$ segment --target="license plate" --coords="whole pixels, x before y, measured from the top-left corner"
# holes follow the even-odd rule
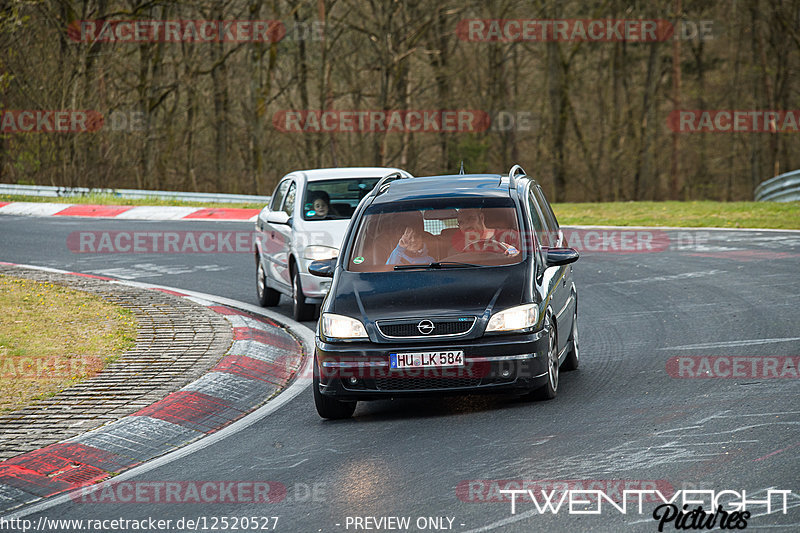
[[[464,366],[464,358],[463,351],[458,350],[456,351],[422,352],[404,353],[390,353],[390,368],[394,369],[436,367],[455,366]]]

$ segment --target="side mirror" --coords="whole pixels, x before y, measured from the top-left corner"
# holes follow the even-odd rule
[[[546,248],[543,252],[546,267],[551,267],[567,265],[576,261],[579,259],[579,252],[572,248]]]
[[[265,206],[259,213],[257,218],[256,225],[257,229],[262,230],[264,229],[264,225],[266,222],[267,217],[270,212],[269,206]]]
[[[289,216],[286,212],[282,211],[276,211],[268,213],[266,218],[267,222],[272,224],[287,225],[291,226],[291,220]]]
[[[333,278],[337,259],[336,257],[331,259],[314,261],[308,265],[308,269],[309,273],[318,277]]]

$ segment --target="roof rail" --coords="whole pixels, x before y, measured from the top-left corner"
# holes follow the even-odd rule
[[[389,184],[393,181],[397,179],[405,179],[408,177],[399,171],[395,171],[382,177],[373,189],[376,193],[376,196],[382,194],[387,189]]]
[[[515,188],[515,177],[518,175],[526,176],[526,172],[520,165],[516,164],[510,168],[508,175],[509,177],[509,189]]]

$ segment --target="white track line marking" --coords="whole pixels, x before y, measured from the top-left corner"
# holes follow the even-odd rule
[[[660,350],[690,350],[712,348],[757,345],[779,343],[785,342],[800,341],[800,337],[791,337],[787,338],[752,339],[732,341],[726,341],[703,343],[687,345],[671,346],[658,349]]]

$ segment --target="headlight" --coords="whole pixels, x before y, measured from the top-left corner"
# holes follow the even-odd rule
[[[304,258],[311,260],[324,260],[338,257],[339,251],[337,248],[319,245],[312,245],[306,247],[304,251]]]
[[[364,327],[360,321],[349,317],[328,313],[324,313],[321,318],[321,330],[323,335],[330,338],[342,339],[367,338],[368,336]]]
[[[492,315],[486,328],[486,332],[511,331],[528,329],[536,325],[538,318],[538,308],[537,304],[528,304],[511,308]]]

